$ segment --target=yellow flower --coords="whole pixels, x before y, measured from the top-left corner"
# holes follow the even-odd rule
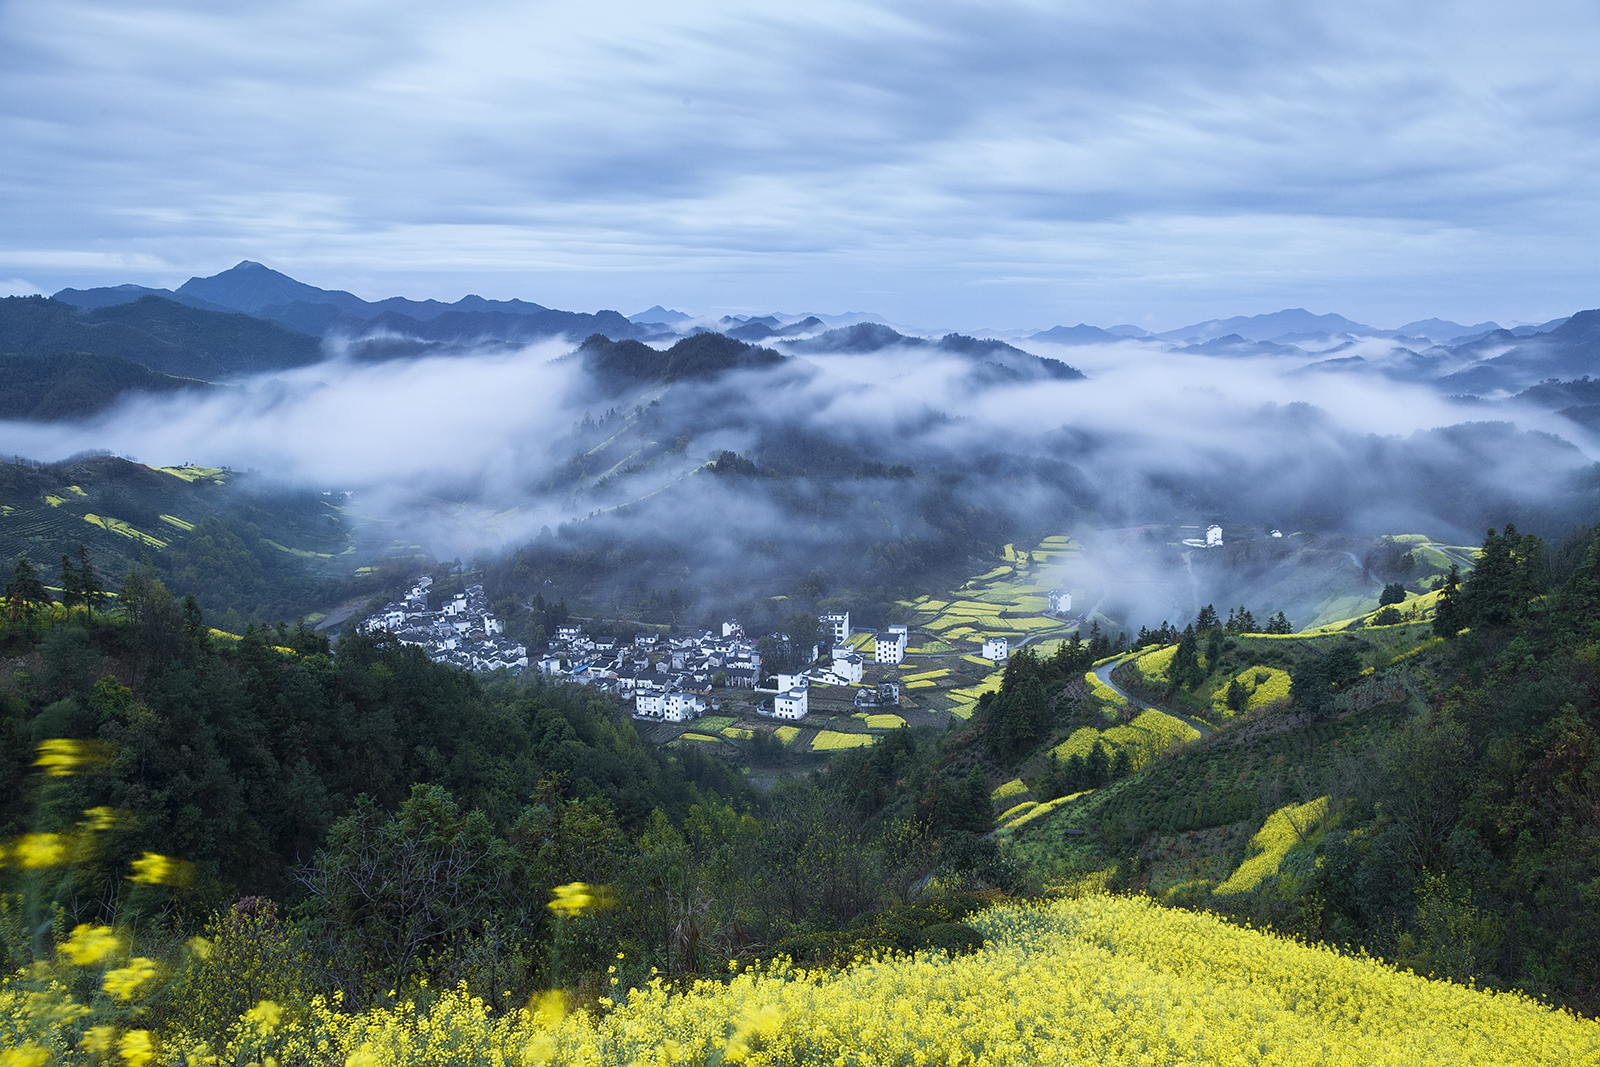
[[[575,882],[553,888],[554,899],[548,904],[549,908],[561,915],[568,916],[581,914],[593,907],[596,901],[588,885],[581,882]]]
[[[154,1058],[154,1050],[148,1030],[135,1030],[127,1032],[120,1044],[120,1052],[124,1063],[131,1067],[143,1067]]]
[[[64,863],[67,853],[67,840],[62,834],[26,834],[19,839],[13,848],[17,864],[25,869],[37,869],[58,867]]]
[[[263,1000],[245,1013],[244,1020],[247,1025],[257,1026],[265,1032],[270,1032],[276,1028],[280,1020],[282,1012],[278,1004],[269,1000]]]
[[[363,1046],[348,1056],[345,1061],[345,1067],[382,1067],[379,1056],[367,1047]]]
[[[94,808],[84,810],[83,814],[88,817],[87,827],[94,831],[105,831],[113,829],[121,817],[123,813],[115,809],[104,806],[98,806]]]
[[[118,1000],[127,1000],[135,996],[138,988],[156,975],[157,967],[154,960],[144,957],[134,957],[125,967],[106,972],[102,982],[102,988]]]
[[[46,775],[53,777],[64,777],[79,773],[96,765],[109,761],[103,745],[95,742],[67,739],[47,739],[38,745],[39,757],[33,765],[44,768]]]
[[[205,960],[210,958],[213,947],[212,942],[204,937],[194,936],[186,940],[186,946],[198,959]]]
[[[561,990],[551,990],[533,999],[530,1003],[530,1009],[537,1024],[544,1029],[551,1029],[561,1022],[566,1013],[566,996]]]
[[[33,1045],[26,1045],[0,1052],[0,1067],[42,1067],[49,1061],[49,1054],[46,1049]]]
[[[183,886],[189,884],[193,878],[193,866],[185,862],[150,852],[144,852],[140,859],[133,861],[132,866],[135,873],[128,879],[139,884]]]
[[[93,964],[110,955],[119,955],[126,950],[126,940],[105,925],[78,924],[67,941],[58,946],[58,952],[67,957],[74,965],[83,966]]]
[[[115,1036],[115,1028],[108,1025],[101,1025],[90,1028],[85,1034],[81,1043],[85,1050],[96,1056],[103,1055],[111,1051]]]

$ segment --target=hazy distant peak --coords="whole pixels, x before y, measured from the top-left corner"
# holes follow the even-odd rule
[[[1196,343],[1201,343],[1234,334],[1249,341],[1266,341],[1289,334],[1346,333],[1367,336],[1385,336],[1388,332],[1346,318],[1337,314],[1314,314],[1302,308],[1292,308],[1273,313],[1208,321],[1157,334],[1160,339]]]
[[[1071,327],[1059,325],[1048,330],[1033,334],[1027,339],[1065,345],[1112,343],[1124,340],[1128,336],[1085,324],[1081,323]],[[1128,329],[1138,329],[1133,326]]]
[[[690,320],[694,317],[677,310],[663,308],[659,303],[644,311],[628,316],[629,321],[636,323],[659,323],[673,325]]]
[[[1488,321],[1469,326],[1435,317],[1408,323],[1397,328],[1393,333],[1409,337],[1420,337],[1439,342],[1455,342],[1462,343],[1502,328],[1498,322]]]

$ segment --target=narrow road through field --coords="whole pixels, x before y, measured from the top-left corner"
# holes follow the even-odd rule
[[[1180,713],[1164,708],[1159,708],[1142,701],[1128,693],[1110,679],[1111,672],[1125,660],[1119,659],[1110,661],[1095,668],[1093,672],[1101,682],[1135,706],[1141,708],[1157,710],[1177,718],[1196,730],[1204,737],[1216,732],[1214,727]]]

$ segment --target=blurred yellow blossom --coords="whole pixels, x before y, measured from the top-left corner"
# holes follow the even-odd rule
[[[129,1067],[143,1067],[154,1058],[154,1050],[149,1031],[145,1030],[132,1030],[122,1037],[119,1050],[123,1061]]]
[[[0,1052],[0,1067],[41,1067],[49,1061],[49,1053],[46,1049],[30,1044]]]
[[[79,924],[73,930],[68,940],[58,946],[58,952],[65,956],[75,965],[82,966],[94,964],[109,955],[119,955],[126,951],[126,940],[109,927],[101,925]]]
[[[68,856],[68,841],[63,835],[51,833],[35,833],[22,835],[11,850],[17,864],[24,869],[41,869],[62,866]]]
[[[84,1049],[94,1055],[104,1055],[112,1050],[116,1032],[114,1027],[109,1025],[100,1025],[91,1028],[87,1031],[82,1039],[81,1044]]]
[[[554,899],[547,906],[559,915],[568,916],[581,914],[596,907],[599,902],[598,896],[593,887],[581,882],[575,882],[558,886],[552,890]]]
[[[107,831],[113,829],[125,814],[117,809],[105,806],[98,806],[84,810],[83,814],[88,817],[86,825],[91,831]]]
[[[134,874],[128,877],[131,881],[141,884],[180,886],[189,884],[193,879],[193,866],[187,862],[145,851],[140,858],[132,862]]]
[[[270,1000],[263,1000],[245,1013],[244,1020],[247,1026],[254,1026],[266,1032],[276,1029],[280,1021],[282,1012],[280,1007],[277,1003]]]
[[[144,957],[135,957],[124,967],[106,973],[102,982],[102,988],[118,1000],[130,999],[137,994],[138,989],[157,974],[157,966],[154,960]]]
[[[109,758],[103,743],[69,739],[48,739],[41,742],[38,747],[39,757],[33,765],[41,767],[49,777],[64,777],[79,773],[97,765],[108,762]]]

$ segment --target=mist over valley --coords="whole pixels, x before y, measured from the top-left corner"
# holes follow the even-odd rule
[[[221,495],[338,494],[340,552],[273,561],[344,582],[388,559],[463,560],[501,575],[500,595],[564,597],[598,614],[666,621],[706,623],[731,614],[770,626],[799,611],[847,607],[866,623],[888,623],[898,601],[957,583],[1010,543],[1024,547],[1065,532],[1094,547],[1056,579],[1108,627],[1128,631],[1192,619],[1204,603],[1243,603],[1307,626],[1370,598],[1397,576],[1420,587],[1439,567],[1399,576],[1373,564],[1386,535],[1421,534],[1436,544],[1472,545],[1483,528],[1508,522],[1558,538],[1595,506],[1595,311],[1527,329],[1427,320],[1388,330],[1298,310],[1205,322],[1151,336],[1136,328],[1063,327],[997,336],[927,335],[866,316],[780,315],[698,318],[656,307],[652,314],[570,313],[523,301],[365,301],[249,263],[168,291],[127,286],[0,301],[1,347],[10,363],[0,450],[48,464],[102,451],[160,468],[188,463],[234,471]],[[25,533],[12,527],[6,551],[50,558],[75,532]],[[1225,531],[1222,551],[1190,551],[1182,538],[1213,523]],[[261,607],[210,595],[206,607],[247,618]],[[325,615],[335,604],[310,592],[289,614]],[[181,546],[184,531],[164,527],[160,539]]]

